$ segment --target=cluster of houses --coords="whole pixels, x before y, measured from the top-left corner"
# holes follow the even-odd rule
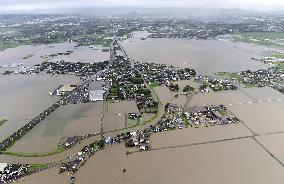
[[[48,62],[46,61],[40,64],[37,64],[32,67],[27,67],[20,70],[12,71],[8,71],[8,70],[4,72],[4,75],[15,74],[35,74],[44,73],[53,75],[66,74],[73,74],[81,77],[91,75],[95,75],[97,72],[106,68],[109,62],[109,61],[100,62],[96,63],[92,63],[72,62],[67,62],[63,60],[55,62]]]
[[[208,87],[212,89],[214,91],[233,90],[237,89],[237,86],[233,84],[230,80],[226,79],[218,79],[211,76],[205,76],[197,75],[194,80],[202,84],[201,85],[199,89],[202,93],[205,93],[209,91]]]
[[[82,164],[85,161],[90,157],[92,156],[98,151],[104,148],[105,144],[105,142],[104,140],[100,140],[102,141],[92,143],[88,145],[83,147],[78,153],[71,156],[69,161],[65,162],[62,163],[60,167],[60,173],[68,171],[72,173],[75,173]]]
[[[126,148],[127,147],[139,147],[139,150],[141,150],[145,151],[149,149],[150,149],[150,133],[148,132],[143,132],[137,131],[135,132],[130,132],[132,133],[128,134],[128,138],[124,140]]]
[[[153,98],[151,92],[145,85],[142,76],[139,71],[132,67],[129,59],[122,56],[116,56],[115,61],[111,62],[107,70],[104,71],[104,80],[110,81],[111,85],[107,98],[109,100],[115,101],[116,100],[135,100],[138,108],[140,112],[153,113],[157,112],[158,104]]]
[[[157,30],[150,35],[149,37],[152,38],[177,38],[196,39],[206,39],[213,38],[219,35],[225,34],[230,32],[231,31],[223,28],[213,27],[215,28],[204,29],[206,28],[204,27],[195,27],[179,30],[181,29],[176,30],[175,28],[170,27],[167,25],[161,30]]]
[[[39,64],[35,65],[34,69],[38,72],[45,72],[48,74],[74,74],[78,76],[82,76],[95,75],[97,72],[106,68],[109,62],[110,61],[107,61],[95,63],[69,62],[67,62],[63,60],[55,62],[44,62],[41,64]]]
[[[277,90],[282,93],[284,93],[284,71],[281,69],[276,67],[272,67],[274,68],[262,69],[254,71],[248,70],[240,72],[239,74],[241,78],[239,82],[240,82],[246,85],[250,85],[260,87],[268,86],[273,88]]]
[[[182,69],[178,69],[177,72],[180,80],[189,80],[193,77],[196,76],[196,71],[193,69],[189,68],[186,68]]]
[[[187,68],[183,69],[177,69],[177,68],[173,66],[169,66],[165,64],[148,63],[146,62],[142,63],[138,62],[134,62],[134,67],[140,71],[143,75],[143,78],[147,84],[148,82],[149,84],[154,83],[158,85],[167,84],[168,86],[171,82],[181,80],[188,80],[192,78],[192,77],[196,75],[196,73],[194,69]]]
[[[158,85],[165,84],[167,83],[165,82],[175,81],[179,80],[178,79],[177,71],[176,71],[175,67],[171,66],[167,66],[166,64],[160,64],[150,63],[144,62],[146,63],[135,62],[134,65],[134,67],[140,71],[143,75],[143,79],[144,79],[146,83],[157,83]]]
[[[27,164],[14,164],[0,163],[0,183],[9,183],[27,174],[29,169],[29,165]]]
[[[208,106],[202,107],[196,106],[198,107],[192,107],[185,110],[184,113],[187,119],[193,123],[195,125],[203,124],[218,125],[223,125],[227,124],[236,123],[240,122],[240,120],[231,114],[223,105],[218,105],[220,106]]]
[[[200,125],[204,126],[213,125],[222,125],[226,124],[237,123],[241,121],[233,115],[230,111],[228,111],[226,107],[222,105],[216,106],[195,106],[187,108],[174,104],[167,104],[165,108],[165,111],[169,114],[181,114],[180,117],[184,116],[188,122],[188,124],[190,124],[194,126]],[[181,117],[179,121],[183,119]]]

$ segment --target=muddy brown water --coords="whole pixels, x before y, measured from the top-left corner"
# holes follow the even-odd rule
[[[260,58],[266,50],[266,48],[258,46],[252,45],[247,46],[247,44],[226,42],[219,40],[195,40],[173,39],[151,39],[143,40],[135,38],[125,40],[122,44],[129,56],[137,61],[144,62],[152,62],[171,65],[175,65],[181,67],[193,67],[198,73],[205,74],[209,74],[215,72],[227,71],[232,72],[232,71],[237,72],[246,69],[256,69],[267,68],[267,65],[260,62],[251,61],[252,57]]]

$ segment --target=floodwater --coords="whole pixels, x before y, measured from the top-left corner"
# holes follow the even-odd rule
[[[60,183],[64,184],[65,182],[66,184],[70,182],[70,177],[67,173],[59,174],[59,170],[56,166],[55,168],[52,168],[43,172],[40,172],[30,176],[28,176],[18,182],[18,183],[25,184],[35,184],[33,183],[41,184]]]
[[[255,100],[260,100],[258,101],[265,100],[280,98],[284,98],[284,95],[276,90],[270,87],[264,87],[260,88],[255,87],[251,88],[240,88],[241,91],[249,96]]]
[[[278,134],[273,134],[260,136],[256,136],[256,139],[262,144],[275,156],[283,163],[284,163],[284,149],[279,145],[283,145],[284,143],[284,133],[276,133]]]
[[[171,91],[168,87],[164,86],[165,85],[155,87],[154,90],[157,95],[158,95],[160,102],[161,100],[162,105],[166,105],[167,103],[171,103],[180,105],[182,106],[186,104],[187,99],[186,95],[182,94],[182,91],[186,85],[189,85],[195,88],[199,88],[199,84],[195,82],[192,81],[194,80],[180,80],[172,83],[177,84],[178,84],[180,88],[180,90],[176,92]],[[175,95],[178,95],[178,97],[175,97]]]
[[[67,118],[48,120],[44,120],[33,129],[26,135],[21,139],[14,144],[8,151],[21,152],[30,152],[35,153],[48,152],[56,150],[61,138],[64,137],[81,136],[98,132],[100,132],[100,120],[101,120],[100,116],[93,116],[89,117],[85,117]]]
[[[113,131],[125,128],[125,115],[128,115],[128,113],[139,113],[139,111],[135,102],[136,101],[120,101],[122,102],[112,103],[108,103],[106,108],[106,112],[104,116],[104,121],[103,128],[104,132]],[[115,132],[114,135],[116,135]]]
[[[158,86],[154,88],[155,93],[157,94],[162,104],[162,105],[166,105],[167,103],[171,103],[181,105],[183,106],[185,104],[187,99],[186,95],[178,95],[180,94],[179,92],[175,92],[171,91],[170,90],[168,87],[164,86]],[[175,97],[176,93],[178,96],[179,97]]]
[[[250,128],[255,132],[259,134],[271,133],[275,132],[284,131],[284,123],[283,125],[284,119],[283,112],[284,106],[284,102],[276,101],[272,101],[274,102],[268,102],[256,103],[231,106],[228,107],[231,111]]]
[[[284,182],[284,168],[274,160],[252,139],[235,140],[201,145],[160,150],[136,153],[128,155],[125,154],[127,150],[122,145],[100,151],[93,157],[80,169],[76,175],[76,182],[83,184],[99,182],[100,183],[116,183],[120,184],[124,183],[139,184],[157,183],[170,184],[175,183],[179,184],[184,183],[205,184],[211,183],[226,184],[252,183],[265,184],[269,183],[280,184]],[[127,170],[123,174],[123,169]]]
[[[97,137],[92,137],[84,140],[79,144],[77,144],[71,148],[66,150],[66,151],[53,155],[44,157],[23,157],[9,156],[1,154],[0,157],[0,162],[3,163],[15,164],[16,163],[28,164],[37,163],[50,163],[59,162],[69,157],[70,156],[75,154],[81,151],[82,147],[83,147],[100,140],[100,136],[95,136]]]
[[[73,51],[73,53],[69,55],[58,56],[50,59],[49,61],[54,62],[62,60],[69,62],[84,62],[84,63],[88,62],[92,63],[97,62],[102,62],[110,59],[110,52],[102,52],[102,49],[94,50],[85,46],[75,48],[75,43],[65,42],[63,43],[54,44],[40,45],[27,45],[21,46],[14,48],[10,48],[0,52],[0,73],[2,73],[7,70],[25,70],[21,67],[32,67],[33,65],[42,63],[47,58],[42,58],[42,56],[59,53],[60,52],[64,53],[68,51]],[[15,63],[19,64],[23,64],[14,68],[12,67],[5,68],[1,68],[1,66],[15,64]],[[29,55],[34,55],[28,59],[21,59]]]
[[[114,115],[108,114],[107,113],[104,117],[103,130],[105,132],[114,131],[125,128],[125,115],[118,115],[112,114]]]
[[[214,105],[218,105],[222,104],[226,106],[227,106],[230,104],[246,103],[253,100],[253,99],[248,96],[239,90],[230,90],[226,91],[216,92],[205,93],[201,93],[194,95],[190,102],[189,101],[189,106],[197,106]]]
[[[268,66],[260,62],[252,61],[251,58],[261,58],[266,51],[267,53],[267,48],[250,44],[236,43],[227,42],[220,40],[196,40],[174,39],[151,39],[143,40],[135,38],[132,38],[122,42],[122,44],[129,56],[137,61],[144,62],[152,62],[173,65],[181,67],[190,67],[195,69],[199,74],[209,74],[215,72],[219,72],[223,71],[234,72],[240,71],[246,69],[250,69],[254,70],[264,68]]]
[[[234,124],[219,126],[208,127],[192,128],[185,128],[180,130],[178,129],[174,131],[170,131],[159,133],[153,134],[151,137],[151,147],[154,149],[165,148],[169,147],[186,145],[206,142],[211,141],[215,141],[234,138],[250,136],[252,135],[250,131],[240,123],[236,123],[238,124]]]
[[[100,127],[102,108],[102,102],[93,102],[95,103],[79,104],[74,104],[62,106],[55,111],[49,116],[35,127],[27,134],[21,139],[14,144],[9,150],[17,152],[48,152],[56,150],[57,147],[62,137],[83,136],[89,134],[100,132]]]
[[[35,117],[49,107],[54,103],[60,99],[56,96],[49,96],[49,91],[53,90],[62,84],[76,84],[79,82],[79,78],[75,76],[61,76],[39,75],[11,75],[7,76],[0,76],[0,110],[0,119],[3,118],[8,119],[8,121],[0,127],[0,142],[12,134],[24,125],[31,119]]]
[[[108,103],[107,112],[109,114],[122,114],[135,113],[139,113],[139,111],[135,101],[121,101],[117,103]]]

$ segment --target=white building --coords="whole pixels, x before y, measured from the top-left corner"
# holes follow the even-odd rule
[[[92,90],[94,91],[90,91],[89,94],[89,100],[93,102],[99,101],[103,101],[104,99],[104,95],[105,91],[103,90]]]

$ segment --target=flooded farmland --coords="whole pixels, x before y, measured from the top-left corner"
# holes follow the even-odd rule
[[[48,152],[56,150],[61,138],[65,138],[75,136],[83,136],[89,134],[100,132],[100,127],[102,108],[102,103],[98,102],[99,103],[94,103],[70,105],[62,106],[41,122],[26,135],[21,139],[14,144],[9,150],[17,152]]]
[[[122,44],[129,56],[137,61],[144,62],[152,62],[173,65],[181,67],[187,67],[189,66],[195,69],[199,74],[209,74],[215,72],[219,72],[223,71],[234,72],[240,71],[246,69],[252,69],[254,70],[268,67],[264,64],[259,62],[251,61],[251,57],[260,58],[268,50],[263,47],[252,45],[247,46],[246,44],[232,43],[219,40],[194,40],[172,39],[151,39],[143,40],[135,38],[125,40]]]
[[[239,123],[240,124],[235,124],[220,126],[207,127],[193,128],[189,128],[180,130],[158,133],[159,134],[154,134],[151,138],[151,144],[153,149],[165,148],[170,147],[186,145],[199,143],[211,141],[216,141],[220,140],[227,139],[242,137],[251,136],[251,132],[241,124]]]
[[[284,133],[282,132],[283,133],[279,133],[267,135],[261,136],[257,136],[256,139],[262,144],[277,158],[283,163],[284,163],[284,149],[283,151],[282,146],[278,146],[284,144]]]
[[[243,103],[253,100],[250,97],[238,90],[233,90],[235,91],[227,91],[217,92],[203,93],[195,95],[190,102],[189,105],[190,106],[218,105],[222,104],[226,106],[230,104],[234,104]]]
[[[283,125],[284,119],[283,112],[284,106],[284,102],[280,102],[274,101],[276,102],[267,102],[259,103],[245,104],[238,106],[230,106],[229,109],[240,119],[249,127],[255,132],[259,134],[271,133],[274,132],[283,131],[284,129],[284,123]]]
[[[92,182],[119,183],[119,184],[126,183],[144,184],[151,183],[185,183],[189,181],[196,184],[205,184],[209,183],[228,184],[251,183],[266,184],[271,182],[279,184],[284,182],[283,168],[274,160],[257,144],[251,139],[240,139],[231,141],[186,147],[159,150],[140,153],[136,153],[128,155],[125,154],[127,149],[122,146],[117,146],[111,149],[106,149],[90,159],[77,173],[77,182],[83,184]],[[113,177],[108,177],[111,172]],[[123,169],[127,169],[124,174]],[[93,176],[88,178],[91,174]]]
[[[28,122],[31,119],[35,117],[43,111],[54,103],[60,99],[55,96],[49,96],[49,91],[53,90],[62,84],[76,84],[79,82],[79,78],[75,76],[60,76],[38,75],[11,75],[7,76],[0,76],[0,86],[1,84],[0,92],[1,96],[0,97],[0,118],[9,120],[1,126],[0,133],[0,141],[6,138]]]

